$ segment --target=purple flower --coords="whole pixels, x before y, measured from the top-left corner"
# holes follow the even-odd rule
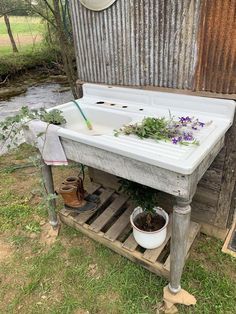
[[[192,141],[194,138],[192,134],[193,133],[188,132],[184,132],[183,135],[184,140],[187,141]]]
[[[200,127],[204,127],[206,125],[204,124],[206,123],[200,122],[198,123]]]
[[[193,121],[192,120],[189,116],[185,117],[179,117],[179,121],[182,125],[186,126],[188,122],[189,123]]]
[[[194,130],[198,130],[199,129],[195,126],[192,126],[193,131]]]
[[[179,142],[177,138],[172,138],[172,142],[173,144],[177,144]]]

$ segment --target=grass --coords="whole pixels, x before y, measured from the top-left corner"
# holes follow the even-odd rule
[[[41,43],[35,43],[34,45],[30,44],[24,45],[19,48],[19,54],[16,54],[12,53],[12,47],[8,45],[9,46],[1,46],[0,44],[0,58],[3,57],[5,58],[6,57],[9,55],[12,57],[16,57],[23,54],[23,55],[26,54],[37,52],[39,49],[44,47],[45,46]]]
[[[45,26],[41,18],[35,17],[14,16],[10,16],[11,27],[13,34],[19,53],[13,53],[12,48],[10,44],[5,23],[3,18],[0,18],[0,76],[5,76],[14,74],[20,71],[24,71],[28,69],[33,68],[39,65],[51,65],[53,61],[57,60],[58,54],[54,49],[48,47],[43,43],[42,38],[43,34],[45,31]]]
[[[162,289],[168,282],[156,276],[141,267],[114,253],[110,250],[84,236],[72,228],[62,226],[60,235],[55,243],[51,246],[45,246],[40,241],[40,221],[46,219],[46,210],[40,206],[40,199],[36,197],[32,198],[31,190],[37,186],[38,178],[38,172],[33,168],[24,168],[11,173],[2,171],[1,175],[0,198],[1,209],[0,240],[8,244],[11,249],[11,254],[0,262],[0,313],[18,313],[83,314],[87,313],[94,314],[152,314],[156,313],[155,305],[161,301]],[[210,314],[236,314],[236,264],[233,258],[221,253],[222,242],[218,240],[201,235],[195,244],[185,269],[181,286],[197,297],[197,305],[193,307],[178,306],[179,313]],[[7,169],[13,164],[28,162],[25,158],[31,154],[31,148],[25,146],[10,155],[0,157],[0,169]],[[53,169],[56,186],[68,175],[78,174],[78,169],[74,166]]]
[[[49,67],[54,67],[54,62],[60,60],[60,54],[58,50],[53,48],[48,47],[41,44],[39,44],[33,49],[29,46],[25,47],[23,51],[15,54],[11,53],[7,54],[7,53],[0,57],[0,76],[4,76],[16,74],[18,72],[22,72],[31,69],[36,68],[34,67],[45,65]]]
[[[45,26],[41,18],[35,17],[15,16],[11,16],[9,17],[13,35],[22,34],[26,35],[39,34],[44,32],[45,28]],[[7,31],[3,16],[0,19],[0,36],[3,35],[7,35]]]

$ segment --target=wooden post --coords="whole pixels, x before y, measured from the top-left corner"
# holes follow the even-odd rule
[[[41,169],[44,182],[45,188],[48,194],[54,194],[54,186],[53,182],[52,171],[51,166],[45,164],[45,163],[42,159],[42,167]],[[48,203],[48,208],[49,222],[53,228],[57,227],[58,225],[58,221],[56,211],[55,212],[56,207],[56,203],[55,199],[51,199]]]
[[[185,262],[187,241],[189,228],[190,224],[191,206],[190,207],[191,200],[187,199],[177,198],[177,205],[174,206],[173,214],[172,231],[171,243],[170,256],[170,279],[169,288],[170,292],[175,294],[179,292],[181,288],[180,282]]]

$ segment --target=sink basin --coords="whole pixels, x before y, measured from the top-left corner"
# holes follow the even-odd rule
[[[88,130],[84,120],[75,104],[71,102],[60,106],[55,107],[63,112],[63,114],[67,121],[65,128],[58,129],[57,134],[64,141],[71,142],[71,146],[76,145],[73,142],[81,144],[81,149],[80,154],[83,155],[83,144],[91,148],[96,148],[102,150],[104,156],[104,151],[129,158],[172,171],[183,174],[191,174],[201,163],[207,156],[210,158],[212,150],[218,146],[220,150],[226,132],[232,123],[235,109],[235,105],[234,101],[199,97],[158,92],[154,91],[108,86],[104,86],[93,84],[83,84],[83,98],[77,100],[82,109],[87,117],[91,122],[93,126],[93,131]],[[170,114],[175,117],[189,116],[197,118],[204,123],[212,122],[209,125],[197,131],[195,137],[199,141],[200,145],[175,145],[170,142],[160,141],[156,141],[149,139],[142,140],[133,135],[128,136],[122,135],[115,137],[113,130],[130,123],[140,122],[144,117],[151,116],[158,117],[162,116],[169,117]],[[89,158],[94,158],[94,151],[90,151],[92,156],[86,156],[86,161]],[[94,166],[94,162],[89,164]]]
[[[91,130],[88,129],[86,123],[77,107],[72,103],[68,103],[61,106],[56,107],[61,110],[67,122],[64,128],[83,134],[93,136],[97,136],[107,134],[113,134],[115,129],[117,129],[128,123],[132,121],[131,117],[121,113],[114,112],[107,110],[86,106],[80,105],[85,115],[92,125],[93,129]]]

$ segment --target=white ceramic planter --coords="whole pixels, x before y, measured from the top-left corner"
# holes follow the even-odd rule
[[[153,249],[158,247],[162,245],[165,240],[167,231],[167,226],[169,221],[169,217],[167,213],[161,208],[159,207],[155,207],[154,210],[166,220],[165,225],[160,229],[156,231],[150,232],[144,231],[139,229],[134,223],[135,217],[139,214],[143,212],[143,209],[140,207],[136,207],[138,208],[135,208],[131,216],[130,217],[130,221],[132,225],[133,229],[133,234],[135,239],[138,244],[144,248],[149,249]]]

